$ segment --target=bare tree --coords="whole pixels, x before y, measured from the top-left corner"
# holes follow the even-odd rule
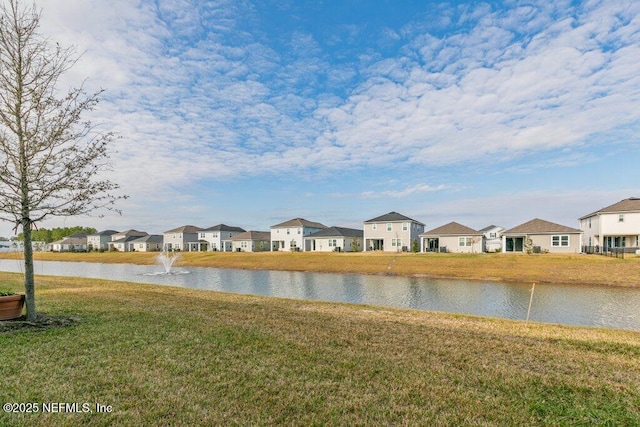
[[[19,0],[0,0],[0,116],[0,218],[22,228],[24,239],[25,286],[28,320],[36,320],[36,311],[31,229],[39,222],[50,216],[69,216],[88,213],[98,208],[111,206],[119,198],[109,193],[118,186],[107,180],[97,180],[97,174],[108,167],[107,145],[115,138],[111,133],[101,133],[88,121],[83,121],[82,114],[95,108],[102,90],[89,95],[81,87],[59,92],[59,78],[77,62],[73,48],[64,48],[52,43],[38,32],[41,13],[35,6],[22,7]]]

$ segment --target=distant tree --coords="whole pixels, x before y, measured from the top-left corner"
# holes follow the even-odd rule
[[[97,174],[108,166],[107,144],[114,139],[111,133],[99,133],[90,122],[82,120],[81,115],[97,106],[99,91],[89,95],[81,87],[62,91],[57,87],[59,78],[77,62],[73,48],[63,48],[50,42],[39,34],[40,12],[35,6],[23,7],[18,0],[4,0],[0,6],[0,169],[0,219],[11,222],[22,229],[24,245],[25,287],[28,320],[35,320],[36,312],[32,244],[32,227],[49,216],[69,216],[88,213],[98,207],[110,207],[119,198],[109,193],[118,187],[110,181],[96,179]]]
[[[36,230],[32,230],[32,241],[42,241],[48,243],[63,239],[68,236],[76,234],[95,234],[97,230],[91,227],[86,227],[77,226],[73,227],[68,227],[48,229],[42,228]],[[20,240],[24,240],[24,233],[21,233],[16,237]]]

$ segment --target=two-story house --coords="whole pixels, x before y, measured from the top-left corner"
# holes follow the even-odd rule
[[[483,235],[483,252],[498,252],[502,250],[502,234],[506,229],[500,226],[491,225],[479,230]]]
[[[311,241],[305,242],[305,238],[309,235],[317,232],[328,227],[320,223],[309,221],[302,218],[295,218],[270,227],[271,247],[271,251],[306,251],[310,250]]]
[[[629,252],[637,250],[640,246],[640,198],[628,198],[621,201],[579,218],[580,228],[583,232],[584,252],[605,252],[611,248],[622,248]]]
[[[87,235],[87,250],[108,250],[108,245],[112,240],[112,236],[119,233],[114,230],[106,230],[93,234]]]
[[[379,250],[388,252],[407,251],[412,250],[414,246],[419,246],[420,236],[424,231],[424,224],[401,214],[396,212],[390,212],[383,215],[364,222],[364,251],[370,251]]]
[[[245,230],[239,227],[230,226],[223,224],[219,224],[200,231],[199,232],[199,240],[206,242],[207,250],[214,251],[232,251],[232,241],[230,240],[232,237],[245,232]]]
[[[206,242],[199,242],[199,234],[203,229],[199,227],[191,225],[187,225],[163,232],[163,240],[164,250],[169,251],[200,251],[204,245],[206,248]]]

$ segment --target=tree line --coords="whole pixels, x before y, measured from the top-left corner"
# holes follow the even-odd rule
[[[35,230],[35,229],[31,231],[31,236],[33,241],[42,241],[49,243],[63,239],[68,236],[75,234],[94,234],[98,231],[94,228],[88,227],[74,226],[76,227],[59,227],[50,229],[42,228]],[[23,239],[23,233],[20,233],[17,237],[21,242]]]

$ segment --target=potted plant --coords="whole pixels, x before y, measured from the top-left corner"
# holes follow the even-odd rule
[[[11,291],[7,290],[0,289],[0,320],[8,320],[17,318],[22,316],[23,309],[25,300],[25,294],[17,294]]]

